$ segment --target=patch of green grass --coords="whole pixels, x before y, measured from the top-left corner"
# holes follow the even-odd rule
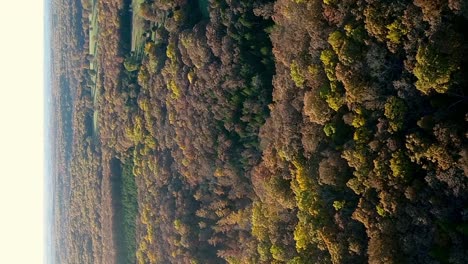
[[[135,181],[135,177],[133,173],[133,162],[130,161],[123,165],[122,174],[122,195],[123,217],[123,222],[122,229],[124,241],[123,241],[126,248],[126,253],[127,263],[132,263],[135,261],[136,247],[137,249],[136,240],[136,219],[138,214],[137,191],[137,187]]]
[[[130,158],[122,164],[116,159],[112,166],[114,166],[114,173],[116,173],[113,183],[113,192],[115,221],[115,235],[117,243],[117,253],[118,259],[117,263],[122,264],[135,263],[137,246],[136,235],[136,221],[138,214],[137,188],[133,171],[133,158]]]

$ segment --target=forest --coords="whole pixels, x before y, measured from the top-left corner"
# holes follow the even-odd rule
[[[54,173],[54,231],[56,263],[99,263],[146,264],[161,263],[216,264],[280,263],[293,264],[326,263],[419,263],[464,264],[468,257],[468,1],[463,0],[150,0],[52,0],[52,49]]]

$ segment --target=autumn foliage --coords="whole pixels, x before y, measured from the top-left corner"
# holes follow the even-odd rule
[[[144,1],[137,13],[144,21],[146,38],[141,47],[141,56],[131,50],[130,1],[96,0],[99,28],[95,72],[90,71],[86,58],[88,41],[87,18],[92,7],[56,0],[60,21],[68,21],[75,32],[60,39],[65,30],[58,26],[56,44],[66,61],[56,53],[55,105],[56,110],[56,226],[57,252],[58,263],[429,263],[464,263],[467,258],[468,203],[467,96],[467,5],[462,1],[338,1],[334,0],[178,1]],[[92,77],[95,73],[96,97],[86,84]],[[67,20],[80,14],[80,23]]]

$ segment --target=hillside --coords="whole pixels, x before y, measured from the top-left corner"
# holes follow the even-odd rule
[[[55,229],[57,263],[428,263],[464,263],[468,257],[468,151],[467,42],[468,2],[461,0],[414,1],[262,0],[249,1],[211,0],[140,1],[136,0],[53,0],[52,56],[54,121]]]

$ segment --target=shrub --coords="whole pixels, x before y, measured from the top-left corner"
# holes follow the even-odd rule
[[[124,61],[124,67],[128,72],[132,72],[138,70],[139,66],[139,62],[138,61],[134,56],[129,56],[131,57],[127,57]]]

